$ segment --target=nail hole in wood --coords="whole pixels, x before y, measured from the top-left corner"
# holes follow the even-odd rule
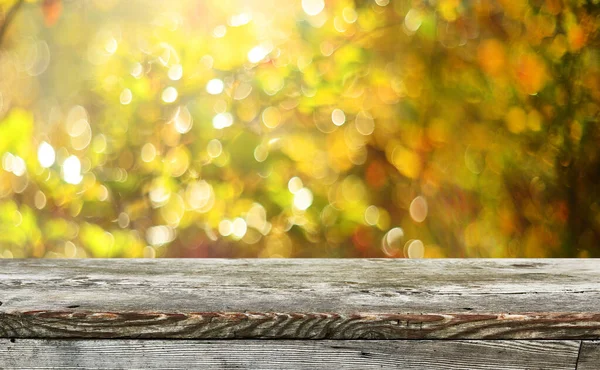
[[[10,338],[10,342],[13,343],[15,343],[16,339],[15,341],[15,338]]]

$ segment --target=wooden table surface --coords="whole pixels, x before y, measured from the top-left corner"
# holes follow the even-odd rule
[[[446,369],[479,368],[600,369],[600,272],[600,260],[579,259],[413,260],[374,259],[212,260],[171,259],[149,260],[38,260],[0,260],[0,369],[25,368],[62,368],[78,365],[83,368],[328,368],[366,368],[373,367]]]

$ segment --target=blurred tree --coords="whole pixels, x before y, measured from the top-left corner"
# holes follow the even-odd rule
[[[600,229],[598,123],[600,100],[600,10],[596,0],[467,1],[309,0],[283,4],[270,0],[237,1],[42,1],[0,0],[0,157],[0,256],[89,256],[376,257],[574,257],[599,256]]]

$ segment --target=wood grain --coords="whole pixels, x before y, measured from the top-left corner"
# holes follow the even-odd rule
[[[232,341],[208,341],[186,340],[175,341],[155,340],[14,340],[0,339],[0,366],[4,369],[165,369],[376,369],[386,368],[407,369],[570,369],[575,369],[579,346],[578,341],[406,341],[266,341],[254,340]]]
[[[600,341],[584,341],[581,346],[579,353],[577,365],[577,370],[596,370],[600,368]]]
[[[600,339],[600,261],[596,260],[342,260],[315,259],[309,260],[0,260],[0,338],[185,338],[194,339],[235,338],[346,339]]]

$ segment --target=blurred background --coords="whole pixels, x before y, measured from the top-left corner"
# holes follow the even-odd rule
[[[396,0],[176,0],[0,0],[0,257],[580,257],[599,257],[600,231],[600,6],[597,0]]]

